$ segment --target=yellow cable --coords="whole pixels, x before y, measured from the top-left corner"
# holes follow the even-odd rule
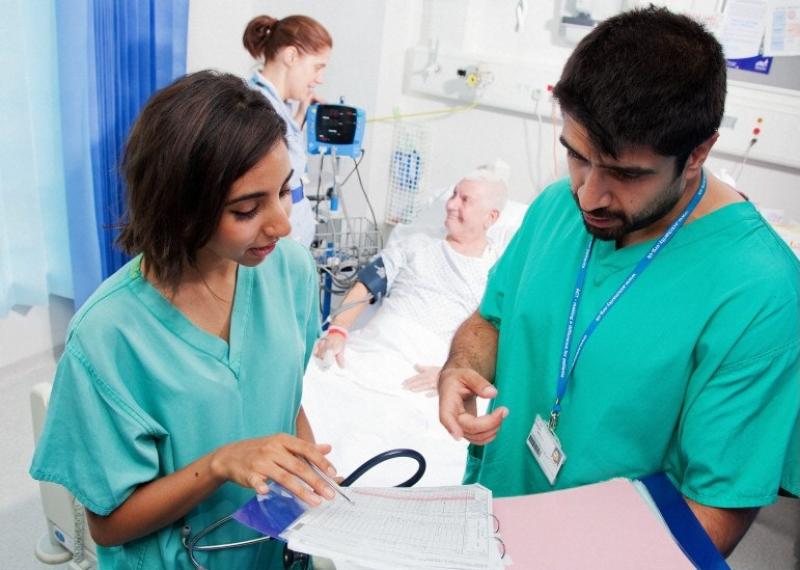
[[[403,118],[449,114],[470,110],[474,108],[478,105],[478,101],[473,101],[470,105],[466,106],[458,107],[436,111],[431,111],[414,113],[371,118],[367,119],[367,122],[378,122],[398,120]]]

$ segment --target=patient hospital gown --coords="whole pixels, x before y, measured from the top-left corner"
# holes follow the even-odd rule
[[[454,441],[438,421],[438,399],[403,389],[401,381],[415,374],[414,364],[441,366],[446,359],[450,341],[456,329],[478,306],[485,287],[488,272],[499,255],[491,244],[480,258],[460,255],[444,240],[421,234],[409,237],[401,246],[387,247],[382,254],[387,272],[390,292],[373,318],[363,328],[352,331],[345,350],[345,368],[334,366],[322,371],[316,358],[308,367],[304,381],[303,403],[317,440],[334,446],[330,458],[341,474],[346,475],[365,460],[382,451],[400,447],[417,449],[428,461],[427,473],[419,485],[459,484],[465,467],[466,443]],[[413,472],[408,465],[399,460],[378,468],[363,481],[372,485],[396,485]]]
[[[467,316],[477,309],[486,285],[488,272],[498,257],[495,247],[489,244],[481,257],[466,256],[455,251],[446,240],[432,237],[425,234],[416,234],[395,247],[387,247],[381,254],[386,270],[389,294],[381,309],[413,320],[434,334],[448,337],[447,342]]]

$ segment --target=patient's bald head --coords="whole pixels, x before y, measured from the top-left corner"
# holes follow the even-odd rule
[[[480,166],[463,177],[459,184],[463,182],[475,182],[480,183],[484,196],[500,214],[504,208],[508,199],[508,191],[507,187],[509,172],[509,166],[503,161],[498,159],[493,164]]]
[[[448,238],[464,241],[479,240],[485,239],[487,230],[498,218],[507,201],[507,186],[503,175],[488,167],[480,167],[460,180],[454,188],[453,193],[446,203],[446,213],[445,226],[448,232]]]

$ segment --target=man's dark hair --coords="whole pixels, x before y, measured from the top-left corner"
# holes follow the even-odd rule
[[[129,255],[143,253],[149,270],[159,280],[173,287],[177,286],[185,268],[196,263],[196,254],[209,240],[219,224],[228,195],[233,183],[253,167],[285,137],[285,124],[262,94],[249,88],[243,80],[233,75],[202,71],[181,78],[152,96],[136,120],[128,139],[121,167],[127,189],[127,213],[117,242]]]
[[[726,92],[726,64],[720,44],[704,27],[690,18],[652,6],[619,14],[601,23],[581,41],[568,60],[553,91],[563,111],[585,128],[594,145],[615,159],[623,148],[646,145],[662,156],[678,156],[678,172],[682,171],[690,152],[717,130],[722,119]]]

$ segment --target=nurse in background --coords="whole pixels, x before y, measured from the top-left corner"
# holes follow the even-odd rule
[[[307,160],[306,145],[302,131],[308,106],[314,102],[314,88],[322,83],[324,70],[328,62],[332,45],[332,38],[326,29],[317,21],[307,16],[295,15],[279,20],[265,15],[254,17],[248,24],[243,35],[243,44],[251,56],[262,64],[249,81],[252,86],[262,92],[287,125],[286,141],[294,174],[290,182],[293,204],[290,219],[292,227],[291,237],[309,248],[314,236],[316,223],[310,204],[303,191]]]

